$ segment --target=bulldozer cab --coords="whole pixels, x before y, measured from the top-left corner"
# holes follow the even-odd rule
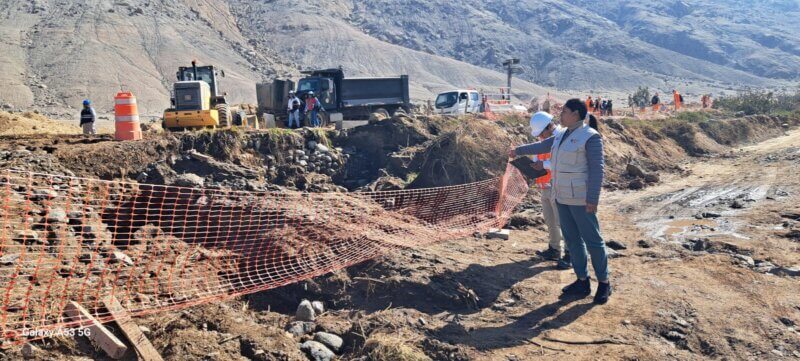
[[[222,96],[225,94],[220,94],[217,81],[217,75],[225,76],[223,70],[218,73],[214,66],[197,66],[194,60],[191,67],[180,67],[176,75],[178,81],[204,81],[209,85],[211,96],[217,98]]]

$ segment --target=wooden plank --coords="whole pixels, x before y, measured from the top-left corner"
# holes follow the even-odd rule
[[[118,359],[122,358],[127,350],[127,346],[92,316],[86,309],[76,302],[70,301],[63,311],[70,317],[70,322],[80,322],[80,325],[88,329],[89,333],[88,337],[92,340],[110,357],[114,359]]]
[[[116,298],[112,296],[102,299],[106,307],[113,316],[117,324],[131,343],[139,356],[139,360],[146,361],[163,361],[163,359],[151,343],[142,332],[139,327],[132,319],[128,312],[122,306]]]

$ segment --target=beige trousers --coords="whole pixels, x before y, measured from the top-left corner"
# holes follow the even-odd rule
[[[543,210],[543,216],[549,232],[549,247],[563,253],[564,250],[557,209],[556,210],[555,199],[553,199],[553,193],[551,188],[541,188],[542,198],[541,202]]]
[[[82,129],[84,135],[93,135],[97,134],[94,121],[89,123],[85,123],[81,125]]]

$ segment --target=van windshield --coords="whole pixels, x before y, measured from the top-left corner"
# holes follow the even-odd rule
[[[436,108],[447,108],[451,107],[457,103],[458,97],[458,92],[450,92],[439,94],[436,100],[435,105]]]

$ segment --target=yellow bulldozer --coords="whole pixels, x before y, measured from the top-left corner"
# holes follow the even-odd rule
[[[165,130],[176,130],[226,127],[231,125],[232,114],[226,99],[226,94],[219,91],[217,75],[225,76],[222,70],[218,71],[212,66],[197,66],[196,61],[192,61],[191,67],[180,67],[176,75],[178,81],[173,84],[172,108],[165,110],[162,125]]]

